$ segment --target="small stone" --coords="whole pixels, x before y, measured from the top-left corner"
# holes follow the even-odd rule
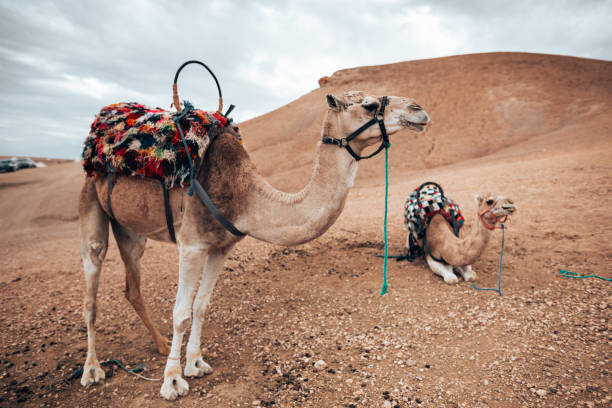
[[[314,363],[314,368],[318,370],[324,369],[327,365],[325,361],[323,360],[319,360]]]
[[[383,404],[383,407],[386,408],[392,408],[392,404],[389,400],[385,400]]]
[[[254,406],[259,406],[261,405],[261,401],[257,400],[254,400],[252,404]]]
[[[538,389],[535,392],[538,396],[542,397],[546,396],[547,392],[546,390],[542,389]]]

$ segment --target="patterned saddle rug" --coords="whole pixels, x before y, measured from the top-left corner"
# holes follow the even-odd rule
[[[119,103],[104,107],[92,122],[90,133],[84,143],[83,156],[83,166],[88,176],[101,176],[111,172],[131,176],[148,177],[162,181],[168,188],[182,186],[190,173],[189,159],[177,126],[174,120],[176,113],[157,108],[152,108],[136,103]],[[240,139],[237,127],[232,125],[229,119],[217,112],[211,113],[200,110],[192,109],[186,104],[187,113],[180,121],[190,157],[196,167],[211,142],[209,135],[211,128],[231,126]]]
[[[405,204],[404,218],[404,222],[410,232],[411,245],[416,244],[417,240],[423,238],[431,220],[436,214],[442,214],[452,227],[457,237],[464,223],[464,218],[458,205],[449,198],[445,196],[436,183],[428,183],[414,189],[410,194]]]

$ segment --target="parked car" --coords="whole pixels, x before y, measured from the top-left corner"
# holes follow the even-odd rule
[[[33,168],[37,167],[35,162],[32,159],[28,158],[18,158],[14,160],[14,161],[16,165],[17,169],[28,168]]]
[[[15,171],[17,168],[17,166],[14,160],[10,159],[5,159],[7,160],[0,160],[0,173],[11,172]]]

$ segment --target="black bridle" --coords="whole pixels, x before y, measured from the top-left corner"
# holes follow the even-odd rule
[[[370,158],[381,152],[383,148],[389,148],[390,144],[384,123],[384,113],[388,100],[387,96],[382,96],[381,105],[373,118],[348,136],[340,139],[323,136],[322,143],[329,144],[333,144],[337,145],[341,148],[345,147],[352,157],[357,161]],[[376,124],[377,122],[379,126],[382,134],[382,140],[381,144],[375,152],[367,156],[360,156],[350,147],[349,142],[371,126]]]

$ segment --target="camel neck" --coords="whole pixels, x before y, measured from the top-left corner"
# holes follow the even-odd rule
[[[342,211],[349,190],[353,185],[358,163],[344,150],[332,145],[324,145],[318,142],[312,174],[309,183],[300,191],[292,194],[278,191],[259,175],[253,172],[247,208],[247,215],[241,223],[246,224],[244,230],[253,237],[264,241],[282,245],[297,245],[313,239],[323,234],[336,220]]]
[[[461,245],[461,250],[453,257],[456,263],[450,260],[446,261],[453,265],[469,265],[476,261],[481,255],[489,241],[494,231],[489,229],[478,219],[476,219],[468,235],[464,238],[460,240],[463,245]]]
[[[457,238],[447,224],[445,219],[441,216],[435,216],[427,232],[427,240],[433,252],[440,255],[448,264],[455,266],[462,266],[469,265],[476,261],[483,252],[493,233],[493,231],[486,228],[478,219],[474,220],[472,227],[467,235],[461,238]]]

